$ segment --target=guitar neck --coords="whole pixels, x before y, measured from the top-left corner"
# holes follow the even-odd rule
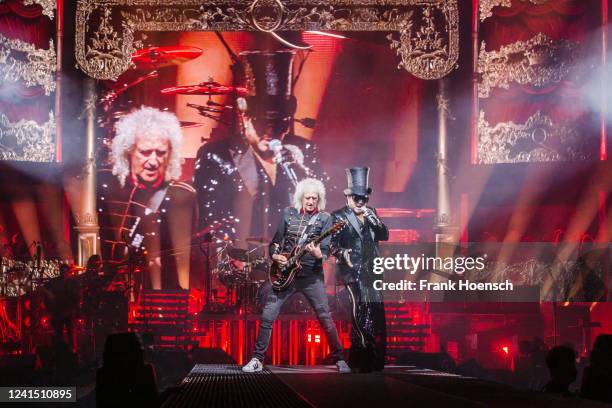
[[[321,242],[328,236],[332,233],[333,229],[329,229],[314,240],[312,242],[315,246],[319,244]]]
[[[333,233],[338,229],[336,224],[327,230],[315,239],[310,241],[305,245],[300,248],[296,253],[295,255],[295,259],[300,259],[302,255],[306,252],[305,247],[310,243],[314,244],[315,246],[319,244],[327,237]]]
[[[315,239],[308,242],[306,245],[302,246],[296,254],[297,259],[301,258],[304,254],[306,252],[305,248],[309,243],[313,243],[315,246],[317,245],[328,236],[332,233],[332,229],[329,229]]]

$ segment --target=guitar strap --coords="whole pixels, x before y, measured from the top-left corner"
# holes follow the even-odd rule
[[[167,193],[169,185],[164,188],[157,191],[151,196],[146,206],[145,211],[145,217],[153,213],[157,212],[163,201]],[[142,244],[144,237],[144,235],[139,232],[140,225],[142,220],[141,217],[137,217],[136,221],[129,232],[129,237],[132,238],[131,242],[129,243],[132,247],[139,248]]]
[[[320,212],[315,215],[315,216],[311,217],[311,218],[305,228],[297,244],[299,246],[300,246],[304,245],[308,237],[308,233],[312,225],[316,222],[319,217],[320,213]]]
[[[164,188],[155,192],[151,197],[148,202],[145,211],[146,215],[157,212],[167,193],[169,185]]]

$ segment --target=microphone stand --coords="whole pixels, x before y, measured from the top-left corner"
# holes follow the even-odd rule
[[[280,165],[285,175],[289,180],[292,183],[293,187],[296,187],[298,183],[298,179],[294,171],[289,165],[289,163],[284,162],[282,158],[282,153],[281,155],[280,151],[276,154],[275,161],[276,163]]]

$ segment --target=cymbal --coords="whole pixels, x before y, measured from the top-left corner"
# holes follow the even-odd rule
[[[128,82],[118,83],[112,86],[109,90],[102,94],[97,103],[101,105],[104,109],[105,112],[112,108],[118,97],[132,87],[141,83],[151,78],[158,78],[158,72],[154,70],[144,75],[135,78]]]
[[[233,247],[235,248],[230,248],[228,251],[229,256],[234,259],[242,261],[247,261],[248,259],[248,251],[244,249]]]
[[[192,128],[199,127],[203,125],[202,123],[186,121],[180,121],[180,127],[184,129],[188,128]]]
[[[201,48],[186,46],[167,46],[163,47],[152,47],[140,50],[138,50],[132,54],[132,62],[140,69],[153,69],[176,65],[192,60],[200,56],[203,52]]]
[[[192,85],[171,87],[162,89],[161,93],[165,95],[175,95],[179,94],[184,95],[228,95],[235,92],[240,96],[247,96],[247,89],[243,87],[235,87],[222,85],[216,82],[204,82],[197,85]]]

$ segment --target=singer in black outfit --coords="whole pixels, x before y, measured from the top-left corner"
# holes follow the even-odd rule
[[[347,202],[346,206],[332,213],[332,223],[344,220],[348,225],[331,239],[332,252],[338,261],[341,277],[349,294],[353,323],[351,331],[351,346],[349,354],[349,365],[354,372],[366,372],[383,370],[384,366],[386,347],[386,330],[385,313],[382,293],[373,288],[373,281],[381,277],[373,274],[373,259],[380,256],[379,242],[388,240],[389,232],[373,207],[366,206],[372,190],[368,185],[369,167],[354,167],[346,170],[348,181],[348,187],[344,192]]]
[[[290,194],[298,180],[313,176],[312,169],[316,156],[315,147],[305,139],[293,134],[293,117],[297,102],[292,94],[292,67],[294,52],[286,50],[273,52],[253,51],[240,53],[240,61],[248,94],[245,98],[238,97],[232,110],[235,112],[234,129],[230,136],[209,141],[198,151],[194,177],[194,186],[197,192],[200,211],[200,230],[212,228],[217,236],[242,239],[254,236],[270,237],[274,234],[273,224],[281,215],[283,209],[290,204]]]

